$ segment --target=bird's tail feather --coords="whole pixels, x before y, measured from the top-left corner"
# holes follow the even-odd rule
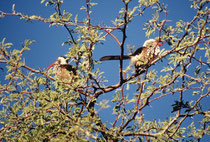
[[[109,60],[120,60],[120,57],[122,56],[116,55],[117,56],[114,55],[112,56],[105,56],[101,58],[100,57],[100,61]],[[130,59],[130,56],[123,56],[123,60]]]

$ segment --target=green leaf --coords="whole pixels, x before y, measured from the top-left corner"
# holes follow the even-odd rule
[[[41,3],[42,4],[46,1],[44,0],[42,0]]]
[[[33,16],[28,17],[33,20],[34,19],[39,19],[40,17],[41,16],[31,15]]]
[[[78,17],[78,15],[76,15],[74,21],[75,19],[75,23],[77,23]]]

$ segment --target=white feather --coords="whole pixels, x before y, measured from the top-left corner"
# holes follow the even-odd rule
[[[143,45],[143,47],[148,47],[146,46],[152,42],[158,42],[154,39],[149,39],[145,41]]]
[[[57,60],[60,61],[60,65],[65,65],[69,63],[67,61],[64,57],[60,56],[60,58],[59,56]]]

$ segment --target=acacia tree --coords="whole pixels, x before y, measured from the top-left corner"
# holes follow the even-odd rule
[[[28,21],[39,21],[47,24],[64,27],[69,34],[70,39],[63,44],[69,45],[69,52],[65,55],[74,62],[77,70],[77,74],[73,83],[69,84],[53,77],[53,71],[45,72],[44,69],[34,69],[26,65],[23,59],[23,52],[30,50],[30,46],[34,41],[26,40],[21,50],[11,49],[13,43],[7,43],[4,38],[1,42],[0,49],[2,70],[7,70],[5,77],[5,81],[1,81],[0,87],[1,97],[1,118],[0,139],[4,141],[83,141],[166,141],[176,141],[187,140],[198,141],[210,132],[208,127],[210,113],[206,108],[202,108],[202,100],[208,99],[209,91],[208,85],[209,85],[208,71],[209,65],[209,43],[210,37],[208,0],[193,0],[191,6],[196,12],[194,18],[189,21],[175,21],[174,26],[168,25],[167,12],[167,7],[162,3],[157,0],[139,0],[134,7],[130,7],[131,0],[122,0],[123,6],[113,24],[114,25],[95,25],[91,23],[91,8],[97,4],[89,0],[86,0],[86,5],[82,6],[81,10],[85,10],[87,17],[82,20],[62,9],[63,0],[42,0],[41,3],[55,8],[55,12],[47,18],[34,15],[28,16],[15,11],[14,6],[11,13],[0,11],[2,19],[6,16],[11,15],[19,17]],[[125,44],[127,38],[126,34],[128,25],[146,13],[153,8],[154,13],[151,19],[144,23],[145,29],[145,36],[149,37],[156,32],[158,40],[168,45],[168,49],[162,50],[159,58],[148,64],[144,71],[137,73],[132,72],[132,67],[124,67],[121,59],[119,65],[119,82],[115,84],[111,82],[105,83],[107,81],[102,71],[98,68],[92,68],[96,64],[101,64],[97,60],[93,58],[93,51],[97,47],[97,43],[106,42],[107,37],[113,38],[120,47],[120,55],[124,56],[124,50],[128,48]],[[163,120],[158,120],[155,117],[152,121],[145,118],[143,110],[152,106],[154,102],[161,101],[164,97],[174,95],[176,100],[171,106],[171,114]],[[113,121],[105,122],[99,112],[100,109],[109,110],[113,110]],[[113,93],[110,99],[111,106],[106,101],[98,102],[101,96],[109,92]],[[163,64],[162,70],[158,70],[152,65],[162,60]],[[112,33],[115,31],[120,31],[123,38],[119,38]],[[198,121],[195,126],[193,118],[198,117]],[[138,86],[137,90],[128,88],[133,86]],[[185,100],[185,95],[190,96],[190,100]],[[125,92],[130,92],[126,95],[125,96]],[[99,107],[99,111],[95,106]],[[183,125],[185,121],[187,125]]]

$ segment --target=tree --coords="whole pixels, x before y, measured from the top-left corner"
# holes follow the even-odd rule
[[[97,4],[90,0],[86,0],[85,6],[80,9],[85,11],[87,16],[82,20],[68,12],[62,9],[63,0],[41,0],[42,3],[55,9],[55,12],[47,18],[35,15],[28,16],[16,11],[13,4],[12,13],[0,11],[2,20],[8,15],[12,15],[30,22],[39,21],[52,26],[57,26],[66,29],[69,35],[69,40],[62,44],[69,46],[69,52],[65,54],[72,62],[77,70],[77,74],[73,83],[69,84],[55,78],[52,71],[47,72],[42,69],[35,69],[26,65],[23,59],[23,53],[30,49],[30,45],[35,41],[25,40],[22,50],[12,49],[12,43],[7,43],[5,37],[1,42],[1,56],[0,60],[2,72],[6,70],[5,79],[1,81],[0,87],[1,97],[1,113],[0,117],[1,121],[0,138],[3,141],[101,141],[179,141],[183,140],[187,141],[199,141],[209,134],[209,122],[210,114],[203,101],[208,99],[209,93],[209,43],[210,37],[208,0],[192,0],[191,8],[196,11],[194,18],[187,22],[182,20],[175,22],[167,19],[168,13],[167,6],[158,0],[140,0],[136,2],[129,0],[118,1],[123,5],[112,25],[93,24],[91,14],[98,11],[91,11]],[[152,19],[144,23],[145,37],[152,37],[156,36],[158,40],[163,42],[169,49],[161,49],[161,56],[157,59],[148,64],[144,71],[137,73],[133,73],[133,66],[124,66],[124,61],[120,60],[118,82],[115,84],[107,80],[100,68],[95,66],[104,64],[93,58],[93,52],[99,44],[106,43],[109,36],[117,43],[120,48],[120,55],[124,55],[125,50],[129,49],[132,53],[133,45],[126,46],[128,27],[135,19],[140,18],[146,13],[151,13],[148,11],[153,11]],[[145,109],[152,111],[151,107],[156,103],[163,103],[163,98],[170,96],[176,99],[171,105],[170,109],[171,113],[162,120],[156,117],[150,120],[145,117]],[[100,113],[102,110],[110,112],[112,109],[112,114],[105,114],[114,118],[110,121],[103,120],[104,115]],[[111,92],[111,100],[103,100],[99,101],[103,95],[106,95]],[[114,33],[116,31],[121,34],[118,38]],[[157,63],[161,64],[161,69],[156,68]]]

